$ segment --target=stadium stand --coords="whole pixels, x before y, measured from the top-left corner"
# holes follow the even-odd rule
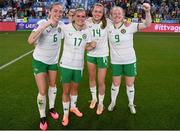
[[[112,6],[119,6],[123,7],[126,11],[126,16],[129,21],[141,21],[145,16],[145,14],[142,8],[142,3],[147,2],[151,4],[152,8],[152,14],[153,22],[158,23],[162,22],[169,23],[180,23],[180,4],[178,0],[150,0],[138,0],[87,0],[57,0],[7,0],[0,0],[0,21],[16,21],[16,19],[36,18],[43,19],[41,18],[46,18],[48,13],[48,5],[54,2],[59,2],[63,4],[65,8],[64,11],[64,16],[65,18],[68,11],[68,10],[72,8],[83,7],[86,9],[88,14],[90,15],[92,5],[97,2],[104,4],[106,10],[106,14],[109,15],[109,11]]]

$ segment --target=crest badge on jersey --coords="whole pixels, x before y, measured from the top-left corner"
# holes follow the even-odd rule
[[[123,28],[121,31],[122,34],[125,34],[126,32],[125,28],[124,30]]]
[[[109,31],[110,35],[112,32],[113,31]]]
[[[86,39],[87,37],[86,33],[85,35],[84,33],[82,36],[83,39]]]

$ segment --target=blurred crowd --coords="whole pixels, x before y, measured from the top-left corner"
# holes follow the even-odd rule
[[[115,6],[119,6],[126,10],[126,18],[131,20],[136,18],[139,22],[140,21],[145,18],[145,14],[143,10],[142,5],[145,1],[146,2],[150,3],[152,7],[151,11],[152,13],[152,17],[154,22],[159,22],[162,20],[180,20],[180,1],[178,0],[88,0],[86,3],[86,0],[68,0],[65,2],[63,2],[64,8],[64,16],[65,18],[68,13],[69,9],[74,8],[81,7],[85,7],[89,16],[91,15],[91,8],[93,4],[97,2],[102,3],[105,7],[107,16],[109,15],[110,9],[111,7]],[[56,0],[52,1],[48,0],[0,0],[0,21],[14,21],[17,19],[23,19],[24,17],[33,18],[46,18],[48,13],[48,5],[49,5],[53,2],[62,2],[61,0]],[[88,6],[85,6],[85,2],[86,4]]]

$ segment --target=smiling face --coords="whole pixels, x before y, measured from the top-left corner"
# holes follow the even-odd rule
[[[93,20],[96,21],[100,21],[102,19],[104,11],[104,7],[100,5],[95,5],[93,8],[92,12]]]
[[[55,22],[59,22],[59,21],[61,18],[63,13],[63,9],[61,5],[59,4],[55,4],[54,6],[53,4],[51,8],[50,6],[50,10],[49,13],[50,19],[51,19]]]
[[[124,18],[124,13],[123,9],[119,7],[116,7],[112,9],[111,12],[111,17],[114,24],[116,24],[122,22]]]
[[[84,26],[85,24],[86,14],[85,10],[76,10],[73,18],[74,18],[74,21],[76,25],[80,26]]]

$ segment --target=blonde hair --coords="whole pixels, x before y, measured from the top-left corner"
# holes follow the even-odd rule
[[[74,17],[77,13],[78,12],[85,12],[85,16],[86,14],[87,16],[86,11],[84,8],[76,8],[74,12]],[[75,23],[75,20],[73,20],[72,23]]]
[[[116,6],[115,6],[111,8],[110,13],[112,16],[112,11],[115,10],[121,10],[123,14],[123,16],[125,16],[125,12],[123,8]]]

